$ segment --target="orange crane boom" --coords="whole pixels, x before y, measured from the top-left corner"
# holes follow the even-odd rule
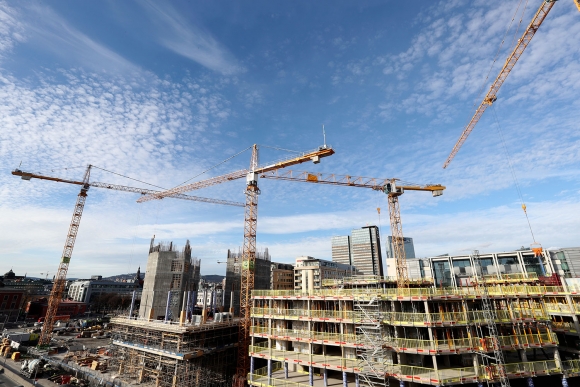
[[[244,169],[227,174],[182,186],[177,187],[157,194],[144,196],[137,201],[140,203],[156,199],[160,199],[174,194],[181,193],[203,188],[222,183],[226,181],[235,180],[246,177],[250,171]],[[313,151],[305,152],[300,155],[261,167],[256,167],[254,173],[262,173],[279,169],[309,161],[316,163],[320,163],[320,158],[330,156],[335,153],[333,149],[324,145]]]
[[[20,176],[24,180],[30,180],[33,178],[77,185],[81,185],[88,184],[88,186],[126,192],[137,193],[143,195],[154,195],[163,191],[140,188],[100,182],[91,182],[85,183],[81,181],[72,180],[26,172],[17,169],[11,172],[16,176]],[[196,196],[192,196],[183,194],[174,194],[166,196],[172,198],[218,204],[240,207],[244,207],[244,203]]]
[[[398,179],[383,179],[357,176],[304,172],[294,172],[290,170],[284,171],[273,171],[259,175],[262,178],[334,185],[367,188],[375,190],[381,191],[388,195],[388,201],[394,258],[395,258],[397,274],[397,287],[409,287],[409,281],[407,268],[401,217],[398,197],[403,194],[405,190],[422,191],[430,191],[434,197],[442,195],[443,191],[445,187],[437,184],[419,185],[400,185],[397,183]]]
[[[64,248],[59,267],[55,276],[53,285],[48,302],[48,307],[39,342],[41,346],[50,344],[51,337],[59,305],[62,298],[66,282],[66,277],[84,207],[88,191],[90,187],[103,188],[126,192],[138,193],[144,195],[149,195],[158,193],[159,191],[126,186],[106,183],[94,182],[89,181],[91,166],[89,164],[82,181],[72,180],[38,174],[22,171],[18,169],[12,171],[12,175],[19,176],[24,180],[38,179],[59,182],[81,186],[81,190],[78,195]],[[174,198],[243,207],[243,203],[178,194],[168,196]]]
[[[476,125],[488,106],[492,105],[496,101],[498,92],[507,77],[530,42],[540,26],[554,5],[555,0],[544,0],[526,29],[514,49],[507,58],[499,74],[473,116],[456,143],[444,164],[443,168],[447,167],[453,159]],[[577,5],[579,0],[575,0]]]

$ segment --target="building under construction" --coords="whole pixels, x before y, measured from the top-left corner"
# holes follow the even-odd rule
[[[112,355],[110,367],[117,371],[121,380],[131,384],[149,385],[163,387],[191,386],[212,387],[222,387],[231,386],[233,375],[235,371],[238,336],[238,320],[229,318],[203,322],[201,319],[194,319],[194,322],[172,323],[157,320],[118,318],[112,318],[113,330]]]
[[[172,243],[155,245],[152,239],[150,248],[142,299],[138,317],[133,318],[132,307],[129,316],[112,318],[112,355],[110,367],[117,371],[120,379],[130,384],[140,384],[161,387],[193,386],[212,387],[220,387],[231,386],[233,375],[235,371],[238,339],[238,319],[234,319],[230,313],[216,313],[208,319],[206,304],[200,310],[195,308],[196,293],[199,280],[200,261],[191,257],[191,249],[188,242],[180,252]]]
[[[248,352],[251,357],[249,384],[256,386],[366,386],[473,385],[511,381],[513,385],[543,386],[555,382],[559,385],[576,385],[572,379],[580,375],[579,351],[563,346],[559,341],[573,341],[578,338],[578,321],[573,315],[580,312],[574,292],[552,281],[553,277],[524,270],[549,259],[548,253],[531,261],[533,251],[500,254],[466,256],[467,262],[463,270],[454,270],[451,257],[433,259],[447,259],[450,265],[433,280],[433,268],[439,266],[431,264],[421,277],[410,279],[410,288],[397,288],[395,280],[387,277],[364,276],[324,281],[322,289],[306,288],[282,291],[254,291],[252,299],[252,342]],[[460,279],[470,274],[471,280],[444,281],[446,271]],[[514,260],[511,267],[500,263],[510,254]]]

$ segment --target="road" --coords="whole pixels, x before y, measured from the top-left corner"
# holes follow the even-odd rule
[[[2,387],[15,387],[22,386],[22,385],[11,379],[10,379],[6,373],[2,373],[1,375],[0,373],[0,385],[2,385]]]

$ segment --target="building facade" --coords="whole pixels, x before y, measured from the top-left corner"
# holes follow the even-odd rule
[[[200,274],[200,260],[192,258],[189,240],[181,252],[170,241],[169,245],[161,243],[155,244],[152,238],[150,246],[146,272],[139,311],[139,318],[174,320],[179,319],[179,314],[183,303],[186,298],[191,298],[191,292],[196,292]]]
[[[279,263],[271,262],[271,285],[270,289],[275,290],[290,290],[294,289],[294,266],[291,264]]]
[[[351,276],[357,274],[357,269],[353,266],[307,256],[296,257],[296,262],[294,266],[294,289],[307,293],[316,289],[321,289],[325,281],[331,281],[340,280],[345,277]]]
[[[71,283],[68,292],[68,297],[75,301],[86,303],[90,303],[94,301],[96,297],[108,293],[129,294],[136,290],[140,293],[141,291],[139,285],[132,282],[124,282],[96,279],[89,279],[87,280],[77,280]]]
[[[403,239],[405,255],[407,258],[415,258],[415,252],[414,247],[413,238],[407,237],[403,237]],[[387,258],[394,258],[394,251],[392,241],[392,236],[388,236],[388,243]]]
[[[26,295],[26,291],[21,289],[17,289],[6,287],[0,287],[0,324],[2,324],[1,328],[5,322],[10,322],[15,321],[18,317]]]
[[[227,258],[226,274],[224,292],[224,304],[228,310],[230,305],[233,305],[234,312],[235,316],[239,315],[239,310],[241,279],[242,252],[240,248],[237,253],[228,249]],[[254,273],[254,290],[266,290],[270,289],[271,283],[271,258],[267,248],[262,252],[256,252],[255,268]],[[234,297],[233,304],[231,301],[232,293]]]
[[[350,246],[350,236],[333,236],[331,239],[331,245],[332,261],[339,263],[348,265],[352,265],[351,251]]]
[[[83,316],[86,312],[88,307],[87,303],[69,300],[63,300],[59,302],[56,314],[58,316],[63,316],[76,317]],[[30,318],[36,320],[45,318],[48,308],[48,302],[47,298],[42,298],[38,300],[28,302],[25,310],[27,318]]]
[[[549,251],[554,268],[559,275],[566,278],[580,278],[580,247],[571,247],[569,248],[564,248],[552,250]]]
[[[331,241],[332,245],[332,261],[342,264],[355,266],[360,274],[367,275],[376,275],[383,276],[384,273],[379,230],[377,226],[366,226],[359,229],[353,229],[350,236],[334,236]]]

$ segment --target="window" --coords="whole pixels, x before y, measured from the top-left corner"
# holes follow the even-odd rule
[[[4,296],[3,300],[6,301],[7,301],[9,296],[8,295],[4,295]]]
[[[182,271],[183,269],[183,262],[175,260],[172,261],[171,269],[172,273],[174,271]]]
[[[13,298],[14,302],[15,301],[18,299],[18,295],[14,295]]]
[[[181,274],[173,274],[171,288],[180,288],[181,286]]]
[[[14,302],[12,302],[10,308],[11,309],[15,309],[16,305],[16,303]]]

